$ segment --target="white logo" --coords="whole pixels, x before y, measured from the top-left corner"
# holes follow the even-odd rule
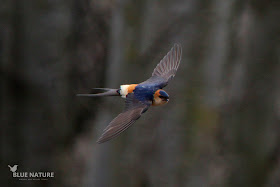
[[[8,167],[9,167],[11,172],[16,172],[18,165],[14,165],[12,168],[9,164]]]
[[[13,178],[18,178],[20,180],[48,180],[50,178],[54,178],[54,172],[49,172],[49,171],[47,172],[43,171],[45,172],[39,171],[41,172],[17,172],[18,166],[19,165],[14,165],[13,167],[9,165],[7,166],[9,167],[12,174]]]

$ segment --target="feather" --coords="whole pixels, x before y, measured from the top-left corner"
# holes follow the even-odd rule
[[[92,97],[107,96],[117,96],[121,95],[119,93],[119,89],[102,88],[101,88],[95,88],[93,89],[103,90],[107,91],[103,93],[91,94],[78,94],[75,96],[81,96]]]
[[[141,83],[142,84],[153,83],[160,89],[161,89],[167,85],[170,80],[174,77],[180,64],[182,53],[182,48],[180,44],[175,44],[167,54],[157,65],[152,74],[152,77],[151,77],[147,80]]]
[[[103,143],[112,139],[116,137],[131,126],[131,125],[135,123],[135,121],[139,119],[144,112],[146,112],[150,105],[149,104],[145,104],[136,99],[133,93],[128,94],[128,95],[126,99],[126,103],[125,110],[110,122],[110,123],[104,130],[104,132],[98,140],[97,143]]]

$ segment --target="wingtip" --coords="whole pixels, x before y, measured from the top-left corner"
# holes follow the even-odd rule
[[[102,137],[100,137],[96,142],[97,144],[101,144],[108,141],[109,140],[106,140]]]
[[[103,143],[99,140],[96,141],[97,144],[100,144]]]
[[[175,43],[174,46],[174,48],[178,48],[181,49],[182,47],[183,46],[179,43]]]
[[[107,138],[104,136],[105,131],[98,139],[98,140],[95,142],[99,144],[109,141],[107,140],[111,140]],[[106,129],[105,127],[104,131]]]

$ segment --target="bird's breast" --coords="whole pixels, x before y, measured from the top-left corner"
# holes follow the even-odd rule
[[[158,97],[154,97],[152,104],[152,106],[158,106],[166,104],[168,101],[165,101]]]

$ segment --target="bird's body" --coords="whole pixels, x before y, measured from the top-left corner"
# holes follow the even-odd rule
[[[136,120],[140,118],[143,113],[147,111],[150,106],[159,106],[165,104],[169,101],[169,96],[162,88],[166,86],[170,80],[174,77],[180,63],[182,51],[181,46],[176,43],[174,46],[155,68],[150,78],[143,82],[138,84],[130,84],[120,85],[119,89],[101,88],[95,88],[100,89],[107,91],[103,93],[91,94],[78,94],[78,96],[88,96],[92,97],[101,96],[120,96],[126,99],[125,103],[125,107],[124,111],[115,118],[110,123],[104,130],[104,132],[97,142],[102,143],[107,141],[117,136],[133,124]]]
[[[121,85],[119,90],[117,91],[120,93],[121,97],[126,98],[129,93],[133,93],[136,99],[143,102],[150,101],[152,101],[152,106],[157,106],[165,104],[166,102],[161,99],[159,99],[160,93],[160,91],[164,91],[160,89],[159,89],[157,85],[153,84],[130,84],[126,85]]]

